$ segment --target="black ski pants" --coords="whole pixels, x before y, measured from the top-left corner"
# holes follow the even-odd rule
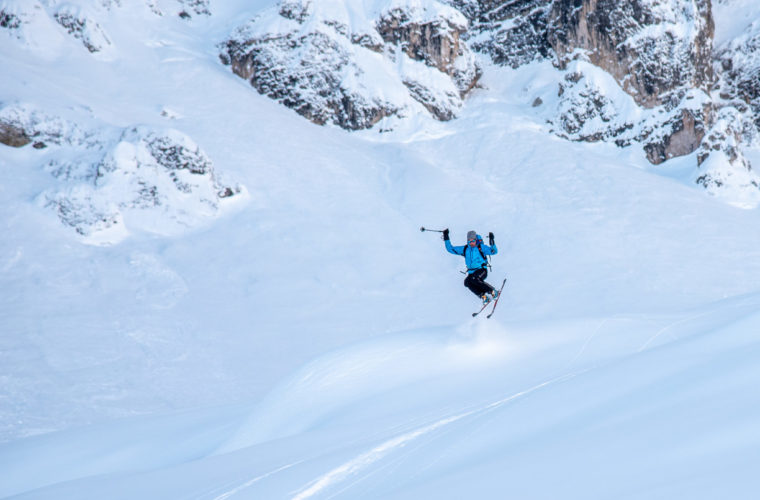
[[[481,268],[467,275],[464,281],[464,285],[475,294],[479,297],[488,292],[495,291],[494,287],[484,281],[487,276],[487,271],[485,268]]]

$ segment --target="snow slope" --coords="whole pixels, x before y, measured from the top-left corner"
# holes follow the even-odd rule
[[[35,199],[60,183],[44,167],[61,150],[0,147],[0,290],[0,498],[433,498],[754,498],[760,436],[758,395],[760,240],[757,211],[733,208],[687,186],[677,162],[655,175],[639,150],[566,142],[550,134],[541,110],[530,106],[539,95],[548,103],[555,79],[551,65],[536,64],[516,71],[484,66],[483,86],[469,98],[458,119],[444,124],[422,114],[400,123],[392,133],[348,133],[334,127],[318,127],[252,90],[219,62],[214,44],[268,3],[213,5],[212,14],[187,20],[150,14],[147,6],[122,4],[100,13],[99,24],[112,44],[107,62],[70,36],[59,54],[22,48],[13,37],[0,37],[0,102],[27,102],[74,122],[124,128],[138,125],[178,129],[201,147],[220,175],[244,186],[248,196],[219,216],[168,235],[136,225],[118,245],[89,245]],[[437,235],[418,232],[420,227],[450,228],[456,245],[469,229],[495,233],[499,250],[491,278],[509,277],[504,297],[493,319],[469,319],[477,302],[461,284],[461,260],[446,253]]]

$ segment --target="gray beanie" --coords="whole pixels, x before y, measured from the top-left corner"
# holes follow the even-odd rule
[[[467,239],[468,243],[470,240],[475,240],[477,235],[476,231],[472,230],[467,232]]]

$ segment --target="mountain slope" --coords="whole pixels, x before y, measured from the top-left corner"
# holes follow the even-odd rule
[[[62,30],[63,48],[56,54],[1,37],[3,105],[35,107],[66,133],[58,144],[50,128],[37,128],[45,148],[0,146],[0,284],[5,293],[0,305],[0,467],[0,495],[30,498],[372,498],[527,496],[550,498],[670,497],[684,490],[692,498],[714,498],[717,487],[733,498],[748,498],[757,488],[751,468],[757,441],[757,286],[760,270],[757,211],[736,209],[690,187],[693,156],[652,167],[640,147],[569,142],[554,135],[546,111],[557,102],[556,69],[541,61],[513,70],[482,60],[482,88],[474,89],[456,120],[442,122],[421,111],[383,133],[316,125],[254,90],[218,59],[218,43],[270,3],[210,5],[211,14],[157,15],[149,5],[111,3],[97,19],[112,45],[108,61]],[[222,185],[242,187],[225,210],[195,219],[197,204],[181,207],[194,223],[179,227],[160,210],[146,209],[118,243],[91,246],[42,202],[41,194],[63,188],[50,163],[63,160],[89,169],[120,143],[142,144],[119,139],[132,128],[167,131],[180,144],[197,144]],[[457,245],[469,229],[495,233],[498,249],[490,279],[510,278],[498,311],[491,320],[469,320],[478,302],[462,285],[462,260],[446,253],[437,235],[419,233],[419,226],[450,229]],[[158,160],[131,166],[157,168]]]

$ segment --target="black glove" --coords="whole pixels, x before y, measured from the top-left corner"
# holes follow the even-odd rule
[[[445,241],[449,240],[449,229],[447,228],[443,230],[443,238]]]
[[[494,238],[494,234],[493,232],[489,232],[489,236],[488,234],[489,240],[489,244],[490,246],[494,246],[495,242]]]

